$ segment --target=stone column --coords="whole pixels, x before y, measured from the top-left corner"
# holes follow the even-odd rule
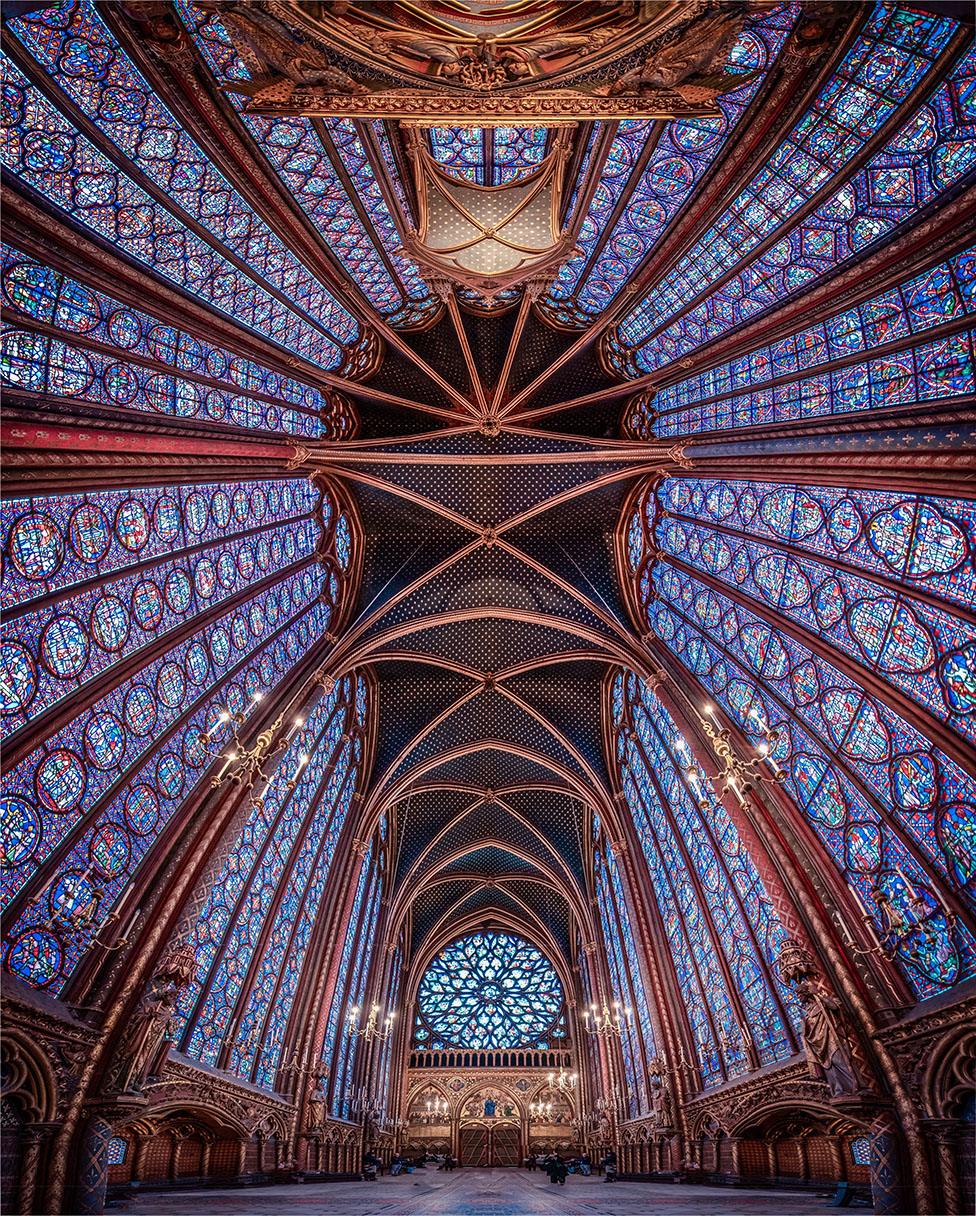
[[[95,1114],[90,1118],[83,1135],[73,1210],[81,1216],[99,1216],[104,1211],[108,1166],[108,1143],[112,1135],[112,1128],[101,1115]]]
[[[900,1216],[907,1211],[904,1182],[902,1177],[901,1160],[900,1128],[892,1111],[881,1111],[875,1117],[871,1125],[871,1187],[875,1213],[879,1216]]]
[[[40,1160],[44,1142],[55,1126],[46,1124],[29,1124],[24,1127],[22,1134],[22,1153],[20,1167],[21,1172],[17,1200],[17,1211],[20,1216],[30,1216],[34,1207]]]
[[[847,1177],[846,1161],[843,1143],[839,1136],[830,1136],[825,1138],[837,1181],[845,1181]]]
[[[809,1169],[809,1158],[807,1140],[801,1136],[797,1140],[799,1167],[799,1175],[801,1180],[808,1181],[810,1176]]]
[[[731,1172],[737,1181],[741,1181],[741,1164],[740,1141],[739,1137],[730,1137],[729,1141],[731,1157]]]
[[[152,1137],[144,1134],[137,1134],[132,1137],[131,1143],[133,1150],[133,1156],[131,1170],[131,1178],[136,1181],[142,1181],[145,1169],[145,1160]]]
[[[212,1148],[212,1144],[209,1139],[205,1139],[204,1142],[201,1157],[201,1178],[208,1178],[210,1171],[210,1160]]]
[[[248,1143],[248,1138],[242,1138],[238,1144],[238,1152],[237,1177],[243,1176],[246,1166]]]
[[[926,1119],[922,1125],[929,1141],[933,1146],[938,1167],[936,1173],[941,1185],[942,1197],[941,1211],[948,1216],[963,1216],[962,1199],[958,1167],[958,1145],[960,1126],[956,1120],[948,1119]]]

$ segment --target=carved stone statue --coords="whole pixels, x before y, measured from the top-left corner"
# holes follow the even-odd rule
[[[180,993],[192,974],[194,967],[193,953],[185,944],[162,963],[148,983],[113,1059],[108,1082],[108,1090],[119,1093],[140,1093],[148,1078],[158,1073],[168,1053],[170,1042],[168,1031],[176,1015],[176,1008]]]
[[[651,1095],[652,1108],[651,1113],[652,1118],[658,1127],[665,1128],[673,1126],[674,1117],[673,1102],[670,1085],[667,1080],[662,1080],[660,1084],[652,1086]]]
[[[811,1075],[827,1082],[834,1096],[857,1094],[860,1088],[843,1009],[839,1001],[813,978],[804,978],[797,983],[796,991],[803,1008],[802,1031]]]

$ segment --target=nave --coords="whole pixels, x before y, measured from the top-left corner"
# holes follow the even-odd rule
[[[570,1176],[565,1186],[550,1185],[544,1175],[513,1169],[463,1169],[451,1175],[427,1171],[420,1177],[383,1178],[374,1184],[339,1183],[292,1186],[273,1192],[215,1191],[205,1197],[207,1216],[717,1216],[781,1216],[786,1211],[804,1216],[823,1211],[823,1198],[800,1192],[774,1192],[743,1189],[718,1193],[713,1188],[658,1186],[649,1191],[645,1185],[623,1182],[607,1185],[602,1178]],[[201,1209],[184,1194],[145,1196],[124,1204],[124,1216],[193,1216]]]

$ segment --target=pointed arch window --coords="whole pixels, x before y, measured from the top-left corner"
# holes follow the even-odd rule
[[[577,323],[591,320],[609,305],[658,242],[706,172],[733,137],[739,123],[777,59],[802,9],[795,1],[749,17],[730,52],[725,71],[743,75],[743,85],[717,98],[719,116],[674,120],[667,123],[627,120],[620,123],[577,240],[578,252],[563,265],[546,299],[547,310],[564,322],[574,323],[574,313],[566,306],[571,300]]]
[[[842,175],[851,157],[841,149],[863,144],[931,72],[957,26],[953,22],[878,5],[892,23],[876,45],[877,18],[871,18],[874,29],[851,52],[857,59],[848,90],[824,89],[828,107],[847,111],[840,130],[834,122],[802,120],[798,145],[790,137],[725,214],[624,321],[619,332],[632,351],[637,374],[660,368],[785,300],[826,273],[834,271],[949,190],[976,164],[971,117],[963,100],[976,72],[976,52],[970,51],[930,99],[911,110],[905,122],[871,161],[848,181],[838,180],[836,190],[811,214],[792,225],[788,218],[811,197],[818,198],[834,172]],[[887,81],[894,91],[858,118],[864,99]],[[815,131],[818,140],[824,130],[829,133],[815,156],[799,149]],[[781,229],[782,235],[771,248],[752,259],[749,252]],[[804,166],[810,178],[794,181],[792,166]],[[890,55],[902,68],[888,77],[886,63]],[[772,208],[763,200],[770,189],[780,202]]]
[[[630,1010],[630,1017],[626,1017],[621,1037],[626,1083],[626,1097],[630,1118],[635,1118],[650,1111],[645,1062],[657,1055],[640,961],[642,954],[634,938],[617,861],[604,840],[593,854],[597,897],[609,968],[612,999],[618,1000],[625,1010]]]
[[[7,923],[3,965],[30,983],[60,993],[109,916],[128,921],[136,910],[128,896],[143,860],[210,768],[213,758],[201,740],[206,732],[216,747],[229,736],[222,712],[253,715],[257,692],[272,690],[321,637],[346,602],[349,564],[348,530],[330,493],[323,496],[302,479],[128,489],[8,500],[0,508],[4,545],[3,710],[11,730],[2,797],[2,891]]]
[[[943,990],[973,972],[976,962],[970,928],[946,903],[953,891],[972,901],[976,866],[968,824],[976,817],[976,783],[921,727],[923,710],[969,734],[967,667],[970,663],[974,525],[971,504],[898,492],[689,480],[644,495],[629,520],[628,560],[641,613],[656,634],[754,743],[768,726],[778,733],[773,758],[785,771],[787,788],[921,998]],[[888,696],[857,674],[858,663],[892,690]],[[896,709],[906,697],[920,707],[911,722]]]
[[[689,770],[690,752],[667,712],[633,675],[617,676],[611,699],[615,714],[616,755],[621,768],[624,792],[647,861],[681,991],[689,995],[688,1009],[705,1085],[754,1067],[790,1056],[797,1050],[799,1015],[794,995],[775,977],[772,965],[777,946],[786,937],[754,864],[726,810],[716,798],[704,773]]]

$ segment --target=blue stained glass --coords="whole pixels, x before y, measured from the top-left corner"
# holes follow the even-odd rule
[[[184,225],[178,215],[160,205],[133,180],[114,165],[4,57],[3,70],[7,123],[0,134],[0,160],[19,180],[37,190],[82,225],[208,305],[260,333],[283,348],[324,368],[338,368],[343,356],[339,342],[357,334],[358,328],[347,313],[335,336],[298,308],[283,304],[271,290],[239,270],[218,247],[210,245]],[[51,149],[55,156],[38,156],[36,149]]]
[[[650,1111],[650,1101],[645,1074],[644,1061],[657,1055],[646,992],[638,961],[640,956],[631,926],[618,867],[611,852],[596,853],[595,863],[598,898],[614,996],[622,1005],[625,1019],[622,1037],[630,1116],[635,1117]]]
[[[729,55],[727,70],[750,75],[746,84],[718,98],[719,117],[676,120],[665,124],[647,164],[632,189],[625,208],[612,230],[606,233],[607,223],[632,174],[633,167],[645,143],[651,138],[654,124],[630,121],[621,123],[577,242],[580,251],[564,264],[547,298],[547,305],[564,321],[559,304],[571,297],[582,318],[591,319],[611,302],[641,262],[655,246],[671,220],[688,199],[698,181],[726,145],[778,55],[798,16],[799,5],[791,2],[772,13],[750,17]],[[601,252],[596,254],[597,243],[607,236]]]
[[[170,114],[127,57],[100,18],[96,5],[80,2],[59,9],[54,13],[29,14],[10,23],[10,28],[43,69],[148,179],[165,192],[182,213],[204,227],[213,238],[245,264],[254,280],[262,279],[343,342],[356,339],[357,324],[244,200]]]
[[[973,118],[958,102],[958,86],[971,80],[976,70],[976,52],[971,51],[955,68],[948,80],[900,130],[868,165],[754,261],[742,263],[743,251],[758,242],[736,230],[723,245],[726,267],[714,266],[714,278],[743,263],[723,286],[708,294],[709,262],[693,251],[625,320],[621,331],[628,344],[641,347],[633,354],[639,371],[653,371],[785,300],[820,277],[846,263],[954,185],[971,169],[976,157]],[[869,184],[879,165],[891,168],[896,162],[915,175],[913,197],[898,205],[890,200],[881,203]],[[910,138],[923,113],[931,124],[931,137],[915,148]],[[720,246],[709,245],[709,259]],[[940,23],[950,33],[953,23]],[[690,279],[683,278],[682,265]]]
[[[267,157],[291,194],[320,231],[329,247],[378,311],[409,316],[413,307],[431,304],[429,291],[415,264],[404,255],[401,237],[351,122],[325,119],[324,126],[333,149],[355,184],[357,198],[369,213],[372,232],[360,221],[327,150],[311,121],[305,118],[276,118],[243,113],[245,98],[229,89],[228,95],[261,153]],[[229,86],[236,80],[249,80],[250,74],[237,54],[217,14],[204,12],[198,5],[179,0],[178,10],[217,79]],[[395,269],[395,276],[388,268],[388,261]]]
[[[871,893],[879,891],[914,925],[911,890],[929,907],[925,924],[897,954],[919,997],[943,990],[974,970],[974,943],[965,930],[948,925],[929,873],[943,881],[973,883],[973,849],[959,835],[960,806],[972,817],[976,796],[973,780],[890,709],[868,695],[850,679],[763,619],[662,563],[647,584],[659,597],[644,607],[655,633],[689,668],[754,741],[767,727],[777,732],[774,759],[787,773],[787,787],[883,933],[886,927]],[[731,497],[712,488],[696,499],[726,518],[735,518],[738,498],[751,513],[759,510],[760,487],[752,486]],[[817,513],[806,502],[788,526],[776,500],[760,518],[768,529],[796,526],[802,536],[818,530]],[[836,534],[848,545],[860,532],[851,516],[870,491],[843,491],[850,504],[833,503],[830,514],[842,509]],[[686,508],[695,492],[690,487],[676,493]],[[908,548],[903,545],[898,559],[905,562]]]
[[[442,949],[429,964],[418,989],[416,1024],[429,1030],[429,1047],[456,1047],[485,1050],[547,1045],[563,1008],[563,990],[553,966],[535,946],[512,934],[484,931],[461,938]]]
[[[267,925],[269,933],[246,1004],[235,1021],[236,1029],[229,1067],[249,1079],[256,1065],[260,1083],[273,1086],[284,1028],[315,915],[355,783],[351,743],[342,739],[353,712],[350,681],[344,680],[316,703],[299,733],[295,734],[242,828],[241,835],[217,873],[195,928],[197,973],[179,1000],[179,1027],[190,1055],[215,1065],[246,974]],[[275,1004],[269,1024],[265,1020],[273,998]]]
[[[479,185],[495,186],[516,181],[538,167],[544,157],[548,134],[547,128],[470,127],[460,128],[432,127],[428,131],[431,153],[441,169],[453,176],[467,180]]]

